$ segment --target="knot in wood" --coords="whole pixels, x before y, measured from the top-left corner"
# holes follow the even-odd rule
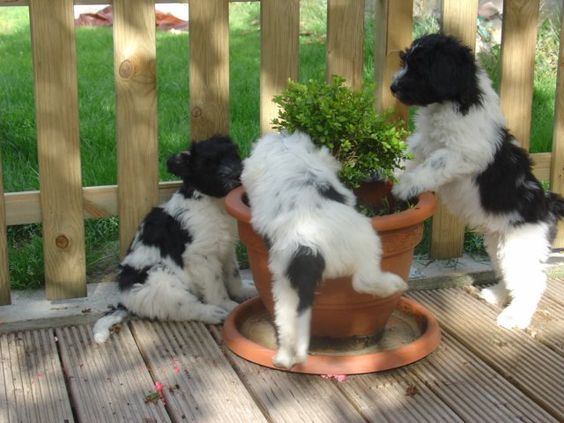
[[[63,235],[58,235],[55,240],[56,246],[61,249],[64,249],[68,247],[70,243],[70,241],[67,236]]]
[[[197,107],[192,108],[191,115],[196,118],[200,117],[202,115],[202,111],[201,108],[196,106]]]
[[[122,78],[127,79],[131,78],[134,72],[134,64],[129,60],[125,60],[120,64],[119,69],[119,74]]]

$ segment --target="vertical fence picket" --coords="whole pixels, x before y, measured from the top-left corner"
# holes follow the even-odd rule
[[[190,0],[189,4],[190,24],[190,34],[189,38],[190,50],[190,93],[191,135],[193,140],[201,140],[218,133],[227,134],[229,130],[229,0]]]
[[[124,255],[139,223],[145,215],[158,201],[158,159],[157,126],[156,63],[155,25],[154,0],[114,0],[113,5],[114,70],[116,99],[116,136],[118,160],[118,211],[120,219],[120,254]]]
[[[362,83],[363,54],[364,34],[364,0],[328,0],[327,27],[327,79],[329,82],[333,75],[336,74],[344,77],[349,85],[357,89],[361,87]]]
[[[48,299],[55,299],[84,296],[86,290],[84,229],[79,144],[79,125],[73,5],[73,0],[30,0],[30,8],[38,154],[41,194],[46,290]]]
[[[559,194],[564,195],[564,8],[561,14],[560,44],[558,64],[554,121],[551,168],[551,189]],[[555,247],[564,248],[564,223],[560,223],[557,237],[553,244]]]
[[[261,22],[261,59],[260,82],[260,128],[262,133],[271,129],[271,120],[277,116],[278,111],[277,107],[272,101],[272,97],[286,88],[288,79],[297,80],[298,76],[299,23],[299,0],[287,0],[283,2],[275,0],[262,0],[260,16]]]
[[[534,67],[539,7],[539,0],[505,0],[503,6],[502,42],[501,51],[501,68],[500,97],[502,109],[506,119],[508,128],[516,137],[522,147],[528,150],[530,143],[530,136],[533,84]]]
[[[376,94],[375,92],[377,110],[394,109],[397,116],[407,121],[408,109],[392,96],[389,88],[393,76],[400,68],[399,52],[409,46],[412,40],[413,8],[413,0],[376,0],[375,15],[375,60],[374,66],[375,70]]]
[[[445,258],[458,257],[463,254],[464,234],[464,224],[451,214],[447,210],[442,204],[438,206],[432,221],[432,229],[430,255],[434,258]],[[463,2],[455,0],[443,0],[442,21],[442,29],[446,34],[453,35],[472,48],[475,48],[476,32],[476,22],[478,7],[478,0],[471,0]]]
[[[6,305],[11,303],[10,287],[10,283],[8,267],[7,238],[6,223],[6,214],[5,207],[2,171],[1,160],[0,163],[0,305]]]

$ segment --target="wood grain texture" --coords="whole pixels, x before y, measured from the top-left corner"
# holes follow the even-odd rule
[[[325,422],[329,423],[356,422],[362,422],[367,421],[347,398],[343,396],[333,381],[323,379],[318,375],[307,375],[269,369],[244,360],[233,353],[224,346],[224,352],[241,379],[257,403],[264,411],[269,422]],[[220,328],[210,327],[213,336],[221,344],[222,335]]]
[[[500,97],[502,109],[506,119],[507,126],[517,139],[523,148],[529,151],[531,120],[534,67],[539,7],[539,0],[504,0],[503,5],[503,13],[501,59]]]
[[[155,377],[167,387],[172,387],[165,392],[169,412],[174,421],[205,422],[266,422],[264,416],[204,325],[198,322],[160,322],[132,321],[132,329],[136,341]]]
[[[561,388],[561,382],[564,377],[564,361],[561,354],[536,341],[524,331],[503,329],[496,325],[497,310],[460,289],[443,289],[432,291],[418,291],[408,294],[428,308],[439,320],[443,329],[452,334],[470,350],[497,372],[504,377],[558,420],[564,419],[564,392]],[[532,419],[532,421],[545,421],[541,420]]]
[[[278,108],[272,101],[272,97],[280,93],[286,88],[288,79],[297,80],[298,76],[299,19],[299,0],[288,0],[283,2],[275,0],[262,0],[261,5],[261,54],[260,77],[260,129],[262,133],[271,130],[271,122],[278,114]]]
[[[114,333],[106,343],[98,344],[93,341],[91,327],[87,325],[76,326],[56,329],[55,332],[58,337],[62,360],[68,379],[69,390],[73,398],[78,419],[83,422],[171,422],[163,404],[160,400],[145,402],[146,397],[155,391],[154,382],[127,326],[123,324],[119,333]]]
[[[550,178],[551,190],[564,196],[564,25],[561,25],[557,78],[553,133],[551,172]],[[560,222],[558,233],[553,245],[560,248],[564,248],[564,224]],[[561,24],[564,22],[564,7],[561,16]]]
[[[451,214],[447,210],[444,205],[440,204],[437,209],[433,218],[432,229],[430,253],[432,258],[442,259],[462,256],[463,252],[464,236],[464,231],[465,225]],[[476,36],[476,22],[478,7],[478,0],[472,0],[463,2],[456,0],[444,0],[442,12],[442,30],[447,34],[455,36],[467,45],[474,49]]]
[[[6,215],[7,225],[17,225],[35,223],[40,223],[41,219],[40,196],[39,191],[29,191],[25,192],[6,193],[4,197],[5,201]],[[82,188],[83,201],[84,207],[84,218],[98,219],[118,215],[118,190],[117,185],[110,185],[108,186],[102,186],[86,187]],[[158,198],[159,203],[167,201],[171,196],[181,185],[181,181],[167,181],[158,183]]]
[[[412,35],[411,30],[397,30],[405,28],[412,28],[413,22],[413,0],[376,0],[375,58],[376,108],[380,110],[394,109],[397,116],[403,118],[407,123],[408,109],[393,96],[389,88],[394,75],[400,68],[399,52],[408,47],[412,41]]]
[[[346,83],[356,89],[362,88],[363,49],[364,45],[364,12],[365,0],[328,0],[327,7],[327,39],[326,43],[327,55],[327,66],[326,79],[330,82],[333,75],[340,75],[346,79]]]
[[[3,175],[1,161],[0,157],[0,305],[6,305],[11,303],[9,270],[8,265],[7,231],[6,226],[6,203],[3,186]]]
[[[150,0],[114,0],[113,7],[114,67],[116,98],[116,135],[118,158],[118,190],[120,225],[120,254],[124,256],[139,223],[150,209],[158,203],[157,99],[156,88],[156,58],[154,2]]]
[[[0,422],[74,422],[69,398],[65,386],[64,378],[58,356],[55,337],[52,330],[48,329],[5,334],[0,336],[0,375],[4,375],[0,380]]]
[[[55,299],[84,296],[86,292],[84,229],[82,213],[81,176],[79,146],[79,127],[73,5],[72,0],[56,0],[50,1],[30,0],[30,11],[37,137],[40,181],[46,292],[48,299]]]
[[[189,5],[190,21],[190,75],[189,79],[190,87],[191,140],[203,140],[214,134],[228,134],[229,128],[229,0],[191,0]]]

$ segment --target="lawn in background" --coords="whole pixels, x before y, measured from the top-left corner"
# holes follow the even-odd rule
[[[31,50],[27,7],[0,7],[0,140],[5,192],[37,190],[39,186],[33,96]],[[84,186],[116,184],[115,111],[112,28],[76,28],[82,172]],[[250,143],[259,135],[259,80],[260,46],[259,3],[230,3],[230,89],[230,132],[244,155],[248,155]],[[159,163],[161,180],[172,179],[163,165],[169,155],[187,146],[189,137],[188,106],[188,33],[173,34],[157,31],[157,76]],[[540,25],[534,89],[531,152],[551,151],[556,66],[559,32],[555,24],[548,21]],[[13,288],[37,287],[43,284],[43,259],[40,224],[10,227],[8,231],[10,275]],[[299,79],[324,78],[326,14],[324,1],[301,0],[301,14]],[[91,275],[117,264],[118,218],[113,218],[86,221],[87,273]],[[367,15],[364,78],[369,83],[373,72],[373,27],[371,17]],[[479,56],[489,73],[497,82],[499,49],[495,46],[490,53]],[[437,22],[429,19],[416,19],[414,32],[416,36],[437,30]],[[473,238],[467,244],[470,250],[480,243]],[[418,252],[426,252],[425,242]]]

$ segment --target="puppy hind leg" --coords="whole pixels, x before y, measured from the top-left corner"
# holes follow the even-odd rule
[[[274,360],[275,365],[288,368],[295,364],[305,361],[309,347],[310,332],[311,309],[314,299],[315,291],[322,278],[325,267],[325,260],[321,254],[308,247],[300,246],[293,255],[287,267],[285,277],[278,278],[277,288],[274,293],[277,309],[276,315],[280,346],[279,350]],[[283,323],[282,319],[284,314],[288,315],[288,321]]]
[[[273,276],[274,315],[274,322],[277,330],[278,350],[273,359],[273,364],[278,367],[290,369],[296,362],[296,353],[298,318],[298,306],[299,302],[298,293],[292,287],[290,282],[287,278]]]
[[[505,285],[511,295],[511,303],[498,315],[497,322],[499,326],[507,328],[519,328],[523,329],[529,326],[546,286],[546,277],[542,264],[549,250],[549,245],[546,239],[545,228],[539,225],[529,225],[517,229],[507,236],[502,247],[500,257],[500,267],[503,274]]]
[[[491,304],[503,307],[509,302],[509,292],[506,287],[505,284],[500,266],[499,253],[499,236],[496,234],[485,234],[484,239],[485,247],[491,262],[496,278],[498,278],[498,282],[494,285],[483,288],[480,292],[480,298]]]
[[[378,260],[374,259],[373,261],[363,263],[363,268],[356,272],[353,276],[352,281],[353,289],[358,292],[369,294],[384,298],[407,290],[408,286],[402,278],[394,273],[382,271],[379,265]]]

